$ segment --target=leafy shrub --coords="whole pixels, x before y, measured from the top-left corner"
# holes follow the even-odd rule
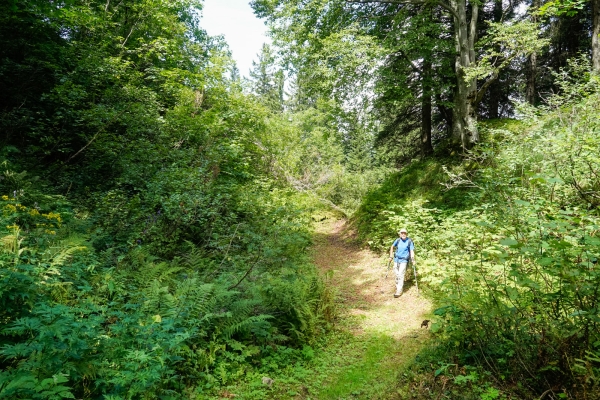
[[[598,202],[600,187],[597,172],[600,168],[600,127],[598,120],[600,96],[596,92],[540,118],[537,124],[519,131],[496,128],[490,145],[482,144],[461,166],[448,168],[448,177],[437,181],[451,187],[470,187],[469,191],[453,199],[463,200],[460,208],[439,201],[434,197],[403,197],[397,202],[392,195],[379,204],[367,202],[359,212],[358,221],[365,237],[376,247],[384,248],[395,230],[401,226],[407,226],[415,243],[423,282],[428,284],[440,307],[435,311],[436,319],[432,329],[452,351],[452,363],[460,365],[477,365],[487,370],[497,386],[509,385],[523,396],[538,395],[548,390],[566,397],[591,399],[598,397],[596,349],[600,343],[598,309],[600,276],[597,266],[600,250]],[[369,215],[371,224],[360,223]]]
[[[169,241],[178,254],[170,260],[156,255],[155,246],[161,246],[160,229],[164,229],[169,213],[159,213],[149,222],[145,246],[116,239],[113,243],[122,246],[116,253],[112,247],[92,246],[105,231],[100,223],[89,233],[90,224],[80,224],[85,215],[68,213],[67,223],[53,208],[68,209],[68,203],[57,197],[45,205],[48,211],[22,204],[27,199],[28,190],[16,197],[3,196],[0,223],[2,250],[0,257],[0,316],[4,327],[0,334],[0,355],[3,361],[0,376],[0,398],[64,398],[106,396],[110,398],[148,398],[156,395],[178,397],[184,390],[209,391],[241,376],[263,355],[271,355],[271,348],[284,343],[292,347],[309,343],[326,330],[333,317],[332,296],[304,254],[310,242],[306,215],[296,208],[301,199],[289,191],[258,183],[228,194],[230,210],[202,243]],[[202,222],[191,220],[177,228],[184,233],[202,226]],[[123,228],[129,231],[132,227],[125,218]]]

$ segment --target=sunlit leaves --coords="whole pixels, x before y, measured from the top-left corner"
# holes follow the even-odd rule
[[[466,73],[464,79],[468,81],[474,78],[481,79],[488,78],[491,74],[496,74],[511,63],[513,59],[520,57],[526,57],[533,53],[539,53],[543,48],[549,44],[549,40],[540,38],[540,32],[539,25],[530,21],[525,20],[520,22],[508,23],[504,22],[498,23],[490,22],[488,34],[482,41],[482,45],[484,52],[479,60],[472,66],[466,69]]]

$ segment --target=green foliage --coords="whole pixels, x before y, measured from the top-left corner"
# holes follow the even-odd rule
[[[501,23],[489,22],[488,36],[482,41],[481,46],[484,50],[481,59],[477,61],[476,65],[467,69],[464,79],[468,81],[475,78],[482,79],[494,74],[498,74],[501,70],[506,68],[513,60],[519,57],[526,57],[533,53],[538,53],[549,44],[549,40],[540,38],[539,35],[539,26],[535,22],[529,21],[520,21],[513,23]]]
[[[271,20],[278,49],[292,50],[279,66],[275,52],[266,46],[253,72],[254,95],[244,94],[225,43],[207,36],[198,23],[202,3],[195,0],[123,2],[71,1],[59,4],[32,0],[0,4],[0,163],[0,398],[102,398],[112,399],[191,398],[212,395],[236,381],[263,372],[273,373],[298,362],[294,377],[304,376],[335,316],[334,292],[308,261],[310,212],[329,207],[354,216],[363,236],[376,248],[388,245],[387,238],[400,224],[410,226],[420,256],[424,284],[439,286],[437,319],[432,328],[456,358],[436,365],[433,374],[452,381],[453,389],[469,386],[481,398],[503,398],[504,382],[521,382],[524,396],[546,390],[545,381],[564,382],[568,397],[597,392],[598,383],[598,208],[600,204],[597,82],[581,60],[571,64],[576,79],[563,70],[554,79],[561,92],[543,109],[520,108],[532,125],[488,126],[484,144],[461,160],[423,160],[384,181],[391,171],[385,165],[413,158],[417,132],[416,101],[430,98],[439,110],[432,123],[449,125],[449,59],[453,59],[446,20],[427,6],[414,15],[387,3],[377,21],[369,23],[370,4],[352,7],[340,0],[254,1],[255,10]],[[523,56],[533,47],[534,25],[492,25],[497,38],[483,62],[489,68],[509,49]],[[349,367],[338,380],[358,397],[361,369]],[[360,366],[374,369],[382,354],[375,343]],[[284,95],[284,66],[293,72],[293,92],[287,100]],[[389,33],[401,27],[411,29],[403,39]],[[267,388],[253,386],[253,397],[265,397]],[[501,47],[516,37],[524,49]],[[436,140],[439,155],[444,143]]]
[[[293,211],[294,197],[271,187],[263,188],[259,185],[238,193],[235,207],[238,211],[251,210],[226,237],[226,231],[214,230],[212,242],[201,248],[188,241],[186,253],[169,261],[160,260],[150,252],[151,246],[137,246],[117,258],[115,265],[87,242],[89,234],[77,231],[77,220],[65,225],[60,213],[50,212],[41,214],[34,208],[22,205],[19,198],[2,197],[2,252],[0,256],[0,297],[2,304],[0,341],[3,371],[0,375],[0,394],[7,398],[47,398],[107,395],[116,398],[135,398],[153,393],[176,397],[180,389],[194,387],[198,393],[239,378],[257,356],[268,355],[270,346],[289,341],[296,345],[311,342],[324,332],[334,317],[332,294],[303,256],[309,241],[302,214]]]
[[[267,44],[263,44],[259,58],[257,62],[253,62],[253,68],[250,72],[250,76],[253,91],[257,96],[257,98],[273,111],[282,111],[284,102],[284,74],[283,70],[277,68],[276,60],[271,47]]]
[[[565,15],[571,17],[575,15],[582,10],[585,6],[585,1],[577,0],[554,0],[552,1],[546,2],[543,6],[539,8],[538,13],[542,16]]]
[[[598,288],[600,276],[596,269],[600,254],[598,202],[598,178],[600,145],[598,120],[600,99],[597,92],[587,94],[579,101],[563,102],[564,106],[538,119],[536,124],[489,129],[488,141],[473,152],[459,165],[446,167],[447,177],[431,173],[423,163],[416,163],[391,179],[369,197],[356,216],[364,236],[375,247],[385,248],[390,237],[399,226],[407,226],[417,249],[422,281],[428,284],[439,305],[432,329],[454,356],[453,363],[460,366],[475,365],[491,374],[497,387],[519,383],[518,393],[525,397],[551,389],[546,382],[562,382],[565,397],[594,399],[597,395],[595,356],[598,342]],[[440,188],[453,188],[444,193],[440,190],[411,189],[411,183],[429,177]],[[455,375],[454,384],[465,384],[470,378],[464,374],[461,379]],[[439,200],[448,196],[460,199],[457,203]],[[489,391],[486,396],[493,398],[495,392]]]
[[[297,167],[300,162],[286,160],[287,142],[278,138],[279,128],[287,129],[291,141],[300,141],[290,123],[263,106],[263,101],[243,93],[239,84],[225,79],[233,65],[222,43],[208,37],[198,26],[199,2],[157,2],[152,0],[134,4],[70,2],[58,8],[36,1],[2,5],[0,81],[7,94],[0,105],[2,178],[0,182],[0,398],[105,398],[120,399],[197,396],[240,378],[278,344],[300,348],[327,331],[334,317],[333,296],[304,254],[310,243],[308,210],[314,208],[314,199],[291,190],[271,162],[274,158]],[[31,71],[38,71],[39,86],[29,88]],[[43,34],[36,38],[30,25]],[[15,82],[25,82],[20,90]]]

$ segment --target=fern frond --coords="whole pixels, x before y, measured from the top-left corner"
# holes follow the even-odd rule
[[[134,276],[135,281],[143,288],[148,287],[155,281],[163,282],[167,282],[174,279],[175,275],[183,269],[180,267],[171,267],[169,263],[165,262],[162,262],[157,264],[149,263],[142,266]]]
[[[64,249],[60,252],[54,256],[52,257],[51,266],[54,267],[62,265],[64,265],[65,261],[75,253],[74,252],[87,250],[87,247],[83,246],[74,246],[76,247],[71,247]]]
[[[23,239],[20,235],[20,230],[17,228],[13,234],[7,235],[1,238],[0,239],[0,244],[2,245],[2,249],[6,252],[12,254],[16,256],[20,255],[22,251],[21,246]]]
[[[193,315],[198,318],[214,310],[215,302],[210,300],[212,296],[214,298],[214,284],[201,284],[196,277],[179,282],[175,291],[175,296],[178,300],[180,310],[186,309],[188,313]]]
[[[273,318],[272,316],[263,314],[264,315],[251,316],[228,326],[222,331],[222,336],[229,340],[234,334],[249,330],[258,323],[266,321]]]
[[[206,253],[203,249],[193,248],[184,256],[183,261],[185,267],[193,271],[197,271],[204,270],[206,266],[211,262],[206,258]]]

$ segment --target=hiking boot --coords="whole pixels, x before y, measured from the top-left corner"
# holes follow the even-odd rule
[[[394,296],[394,298],[398,298],[403,294],[401,293],[395,293]]]

